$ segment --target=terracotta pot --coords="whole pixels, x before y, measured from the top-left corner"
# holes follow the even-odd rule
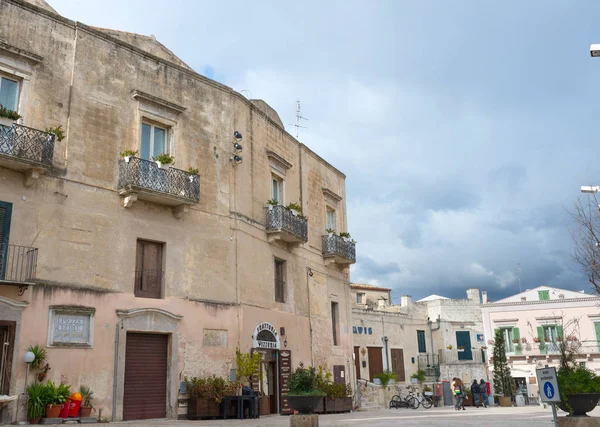
[[[46,413],[46,418],[58,418],[63,405],[61,404],[55,405],[57,404],[49,404],[48,406],[47,404],[45,415]]]
[[[509,396],[500,396],[499,399],[499,403],[501,407],[511,407],[512,405],[511,397]]]
[[[80,409],[80,417],[90,417],[92,411],[92,407],[90,406],[82,406]]]
[[[42,382],[46,377],[47,373],[45,372],[39,372],[37,378],[39,382]]]
[[[39,424],[42,417],[36,417],[38,418],[30,419],[29,418],[29,423],[32,424]]]

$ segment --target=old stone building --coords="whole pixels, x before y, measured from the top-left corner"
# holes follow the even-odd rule
[[[427,383],[437,383],[447,381],[457,376],[468,382],[474,379],[487,379],[486,362],[482,349],[484,345],[481,309],[481,300],[478,289],[468,289],[466,299],[451,299],[434,295],[415,302],[407,295],[401,296],[401,304],[391,304],[391,289],[362,284],[352,284],[352,329],[354,341],[354,354],[355,368],[358,378],[371,382],[375,381],[376,375],[388,370],[395,373],[399,382],[407,384],[411,382],[411,376],[422,368],[427,374]]]
[[[75,390],[84,383],[94,389],[95,405],[108,419],[177,418],[179,384],[185,376],[214,373],[229,378],[236,348],[264,352],[264,393],[273,414],[290,412],[282,396],[290,369],[301,363],[324,366],[349,381],[354,381],[350,316],[349,265],[355,262],[355,244],[325,230],[346,231],[345,175],[286,132],[278,115],[265,101],[248,99],[226,86],[198,74],[152,37],[90,27],[60,16],[43,1],[0,0],[0,103],[22,115],[18,122],[0,125],[0,336],[8,345],[3,346],[0,394],[20,394],[24,391],[26,367],[22,357],[30,345],[39,344],[48,349],[49,379],[69,382]],[[18,405],[11,405],[2,412],[2,421],[15,420]],[[162,153],[174,157],[174,165],[163,165],[151,160]],[[64,135],[48,133],[43,130],[61,125]],[[302,213],[285,207],[291,202],[300,205]],[[151,385],[141,390],[134,385],[141,381]]]

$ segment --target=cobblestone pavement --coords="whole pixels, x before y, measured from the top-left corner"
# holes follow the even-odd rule
[[[529,427],[553,426],[552,419],[552,412],[550,407],[544,408],[538,406],[518,408],[479,408],[469,407],[464,411],[457,412],[451,407],[412,410],[408,409],[386,410],[367,412],[358,412],[347,414],[319,415],[319,427],[363,427],[367,424],[371,427],[411,426],[428,427],[466,426],[489,427],[520,426],[525,425]],[[186,427],[221,427],[225,426],[256,427],[289,427],[289,418],[284,416],[269,416],[254,420],[231,420],[184,421],[149,420],[145,421],[114,423],[114,425],[125,427],[161,427],[165,426]],[[600,416],[600,411],[597,407],[590,415],[595,416]],[[564,416],[565,412],[559,411],[559,416]]]

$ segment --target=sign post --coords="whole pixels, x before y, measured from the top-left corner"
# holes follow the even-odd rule
[[[554,423],[555,427],[558,427],[558,423],[556,407],[556,403],[560,403],[560,394],[558,385],[556,369],[553,367],[547,367],[536,370],[537,379],[540,391],[540,397],[542,402],[549,403],[552,405]]]

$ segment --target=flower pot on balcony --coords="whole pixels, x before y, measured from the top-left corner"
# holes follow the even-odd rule
[[[298,216],[299,212],[298,211],[294,209],[290,209],[291,212],[293,216]]]
[[[342,239],[344,242],[348,242],[349,240],[349,238],[347,237],[342,237]]]
[[[129,163],[131,158],[131,156],[124,156],[123,159],[125,162],[125,163]]]
[[[169,164],[164,164],[158,161],[155,161],[156,165],[157,163],[158,168],[165,170],[168,170],[170,166]]]
[[[6,126],[9,127],[13,126],[14,120],[9,118],[4,117],[0,117],[0,125]]]

